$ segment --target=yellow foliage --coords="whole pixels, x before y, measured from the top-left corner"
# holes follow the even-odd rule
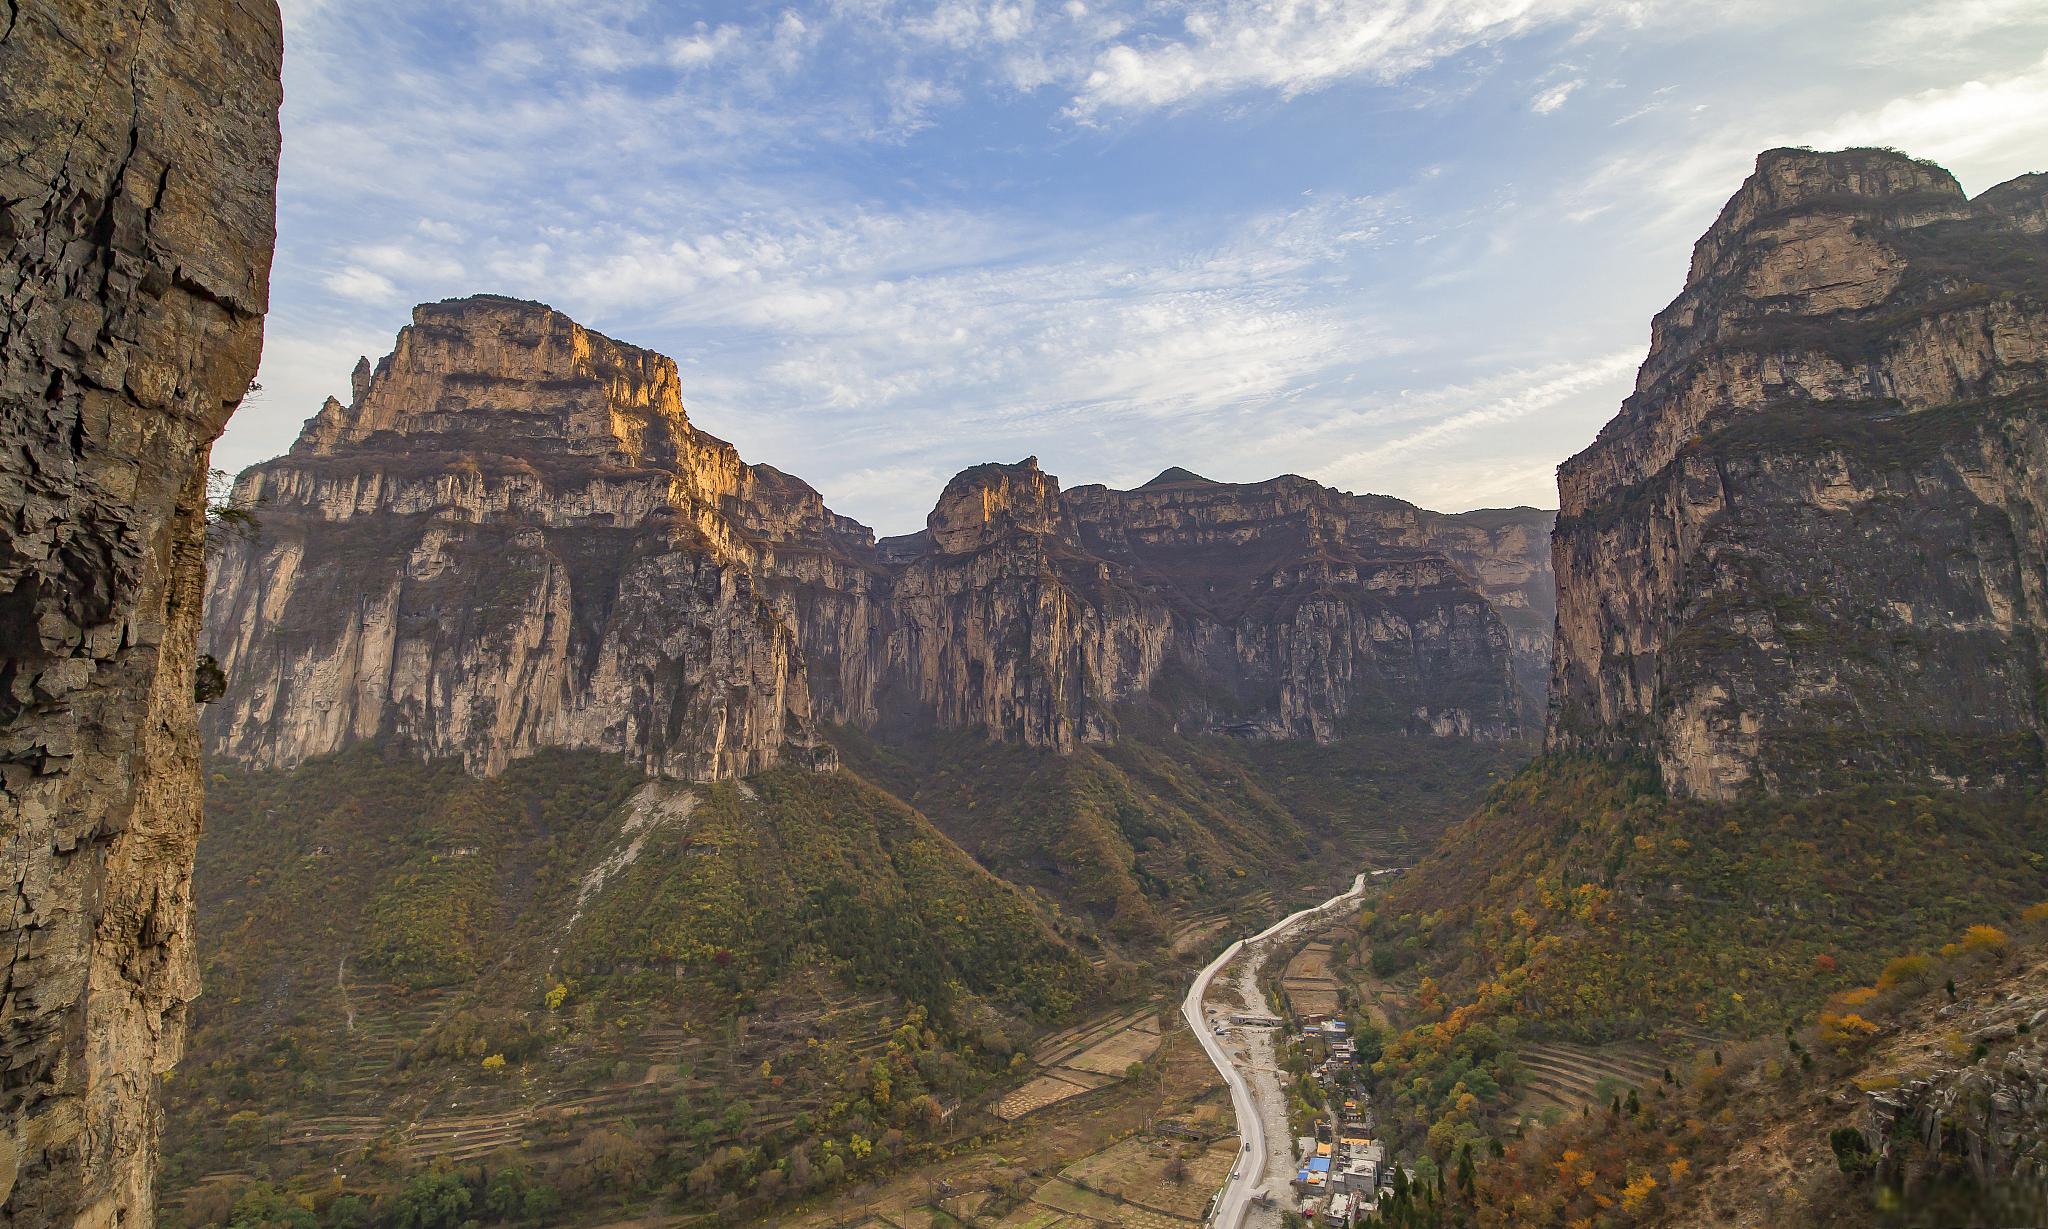
[[[1622,1189],[1621,1198],[1623,1209],[1632,1213],[1641,1209],[1659,1185],[1652,1175],[1645,1174],[1629,1183]]]
[[[1878,989],[1891,989],[1898,986],[1918,983],[1924,980],[1934,971],[1933,959],[1923,954],[1909,954],[1893,958],[1884,967],[1877,981]]]
[[[1878,1031],[1877,1026],[1861,1016],[1853,1013],[1822,1012],[1819,1018],[1819,1032],[1822,1040],[1836,1045],[1869,1037]]]
[[[2048,902],[2042,902],[2027,907],[2021,914],[2022,921],[2028,923],[2035,923],[2048,921]]]
[[[502,1069],[506,1066],[506,1060],[503,1054],[494,1053],[486,1056],[481,1061],[482,1070],[495,1071]]]
[[[1685,1158],[1681,1157],[1672,1160],[1667,1167],[1669,1180],[1674,1185],[1680,1183],[1689,1174],[1690,1162]]]
[[[1961,946],[1965,952],[2003,954],[2010,948],[2010,940],[2005,932],[1996,927],[1984,924],[1978,924],[1967,928],[1961,940]]]

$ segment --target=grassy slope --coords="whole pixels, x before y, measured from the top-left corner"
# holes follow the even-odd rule
[[[196,1007],[187,1059],[171,1082],[165,1187],[174,1199],[205,1175],[225,1172],[303,1183],[341,1159],[373,1190],[418,1168],[396,1147],[408,1124],[484,1111],[518,1116],[533,1169],[577,1173],[605,1123],[668,1120],[632,1143],[648,1155],[634,1181],[606,1186],[605,1198],[630,1200],[686,1178],[720,1149],[755,1148],[711,1193],[751,1187],[751,1172],[789,1158],[801,1139],[877,1142],[894,1130],[909,1147],[938,1121],[930,1105],[979,1095],[1006,1072],[1014,1046],[1104,992],[1105,978],[1059,931],[1062,923],[1036,899],[988,874],[912,809],[851,775],[772,771],[746,786],[649,785],[615,760],[588,754],[545,753],[490,781],[472,780],[455,767],[358,750],[279,774],[216,768],[198,877],[207,993]],[[682,1098],[719,1111],[736,1101],[769,1100],[807,1112],[706,1131],[668,1100],[606,1092],[659,1057],[645,1039],[666,1032],[688,1072],[673,1073]],[[621,831],[642,788],[697,798],[686,819]],[[283,1146],[338,1114],[383,1122],[352,1138]],[[529,1113],[600,1094],[605,1104],[555,1130]],[[578,886],[601,859],[618,864],[610,882],[576,914]],[[797,1023],[785,1037],[734,1027],[754,1014]],[[908,1039],[877,1052],[893,1020],[916,1020]],[[905,1069],[883,1078],[874,1064],[893,1053]],[[636,858],[619,857],[637,834]]]
[[[421,1149],[442,1123],[469,1117],[504,1125],[513,1161],[563,1201],[539,1223],[649,1206],[702,1207],[904,1164],[967,1118],[930,1120],[1016,1081],[1011,1056],[1078,1005],[1137,993],[1140,961],[1171,981],[1164,940],[1193,916],[1261,909],[1349,874],[1360,852],[1412,849],[1470,803],[1517,752],[1385,736],[1314,748],[1180,739],[1139,724],[1122,744],[1063,757],[960,738],[897,747],[846,739],[852,772],[771,771],[744,784],[654,787],[618,761],[591,754],[546,753],[482,782],[456,768],[362,749],[274,774],[215,765],[198,877],[207,994],[195,1007],[189,1056],[171,1081],[165,1181],[174,1226],[227,1220],[229,1199],[253,1177],[316,1192],[339,1160],[353,1189],[386,1198],[431,1165]],[[578,910],[579,889],[599,865],[613,869]],[[648,788],[690,806],[648,809]],[[600,1159],[631,1172],[599,1181]]]
[[[1191,910],[1212,910],[1269,891],[1291,900],[1354,874],[1362,858],[1404,864],[1470,808],[1490,781],[1513,770],[1524,749],[1390,735],[1357,735],[1334,744],[1245,742],[1212,737],[1184,738],[1142,713],[1126,713],[1120,742],[1061,757],[1023,747],[988,745],[968,735],[940,735],[908,744],[881,744],[850,730],[837,735],[849,765],[914,804],[992,870],[1035,888],[1102,926],[1105,942],[1142,951]]]
[[[1499,788],[1472,819],[1449,832],[1438,850],[1380,901],[1367,932],[1375,955],[1436,991],[1388,1042],[1379,1078],[1402,1138],[1427,1144],[1446,1162],[1458,1146],[1508,1134],[1518,1074],[1514,1051],[1522,1037],[1661,1038],[1674,1053],[1691,1045],[1671,1028],[1731,1038],[1769,1034],[1810,1015],[1828,995],[1874,978],[1890,955],[1935,947],[1972,923],[2004,921],[2048,893],[2048,819],[2038,798],[1896,792],[1865,785],[1804,798],[1710,803],[1667,799],[1647,772],[1592,759],[1545,758]]]

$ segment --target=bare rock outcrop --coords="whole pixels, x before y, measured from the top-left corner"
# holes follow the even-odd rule
[[[1291,474],[1260,483],[1227,484],[1172,469],[1131,492],[1086,486],[1067,493],[1084,549],[1126,573],[1174,613],[1173,660],[1193,683],[1182,704],[1211,707],[1224,727],[1327,741],[1351,725],[1374,724],[1419,732],[1497,740],[1516,736],[1534,707],[1514,680],[1515,641],[1501,610],[1530,609],[1540,620],[1550,607],[1549,571],[1535,548],[1549,525],[1548,513],[1501,514],[1519,527],[1496,536],[1481,514],[1444,516],[1383,496],[1354,496]]]
[[[1696,247],[1685,290],[1658,317],[1635,391],[1593,445],[1564,464],[1554,554],[1559,596],[1550,735],[1554,745],[1650,745],[1671,788],[1713,798],[1879,772],[1941,784],[1992,785],[2031,778],[2041,767],[2043,633],[2048,633],[2044,394],[2048,389],[2048,244],[2042,222],[2048,179],[2030,175],[1968,199],[1945,170],[1886,151],[1770,151]]]
[[[180,1053],[185,1004],[196,993],[189,878],[201,818],[192,656],[200,622],[207,452],[257,370],[273,235],[282,26],[274,3],[108,0],[9,6],[0,33],[0,75],[8,101],[0,118],[0,304],[0,757],[0,804],[8,881],[0,1139],[0,1221],[15,1225],[150,1225],[160,1077]]]

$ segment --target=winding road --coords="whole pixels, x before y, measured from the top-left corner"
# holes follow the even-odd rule
[[[1263,1116],[1243,1071],[1232,1059],[1204,1013],[1204,1000],[1216,975],[1246,949],[1269,942],[1311,918],[1323,918],[1362,898],[1368,875],[1360,873],[1349,890],[1315,906],[1298,911],[1247,940],[1236,940],[1196,976],[1183,1003],[1183,1015],[1229,1088],[1242,1144],[1238,1166],[1224,1185],[1207,1224],[1214,1229],[1241,1229],[1254,1199],[1262,1192],[1269,1150]]]

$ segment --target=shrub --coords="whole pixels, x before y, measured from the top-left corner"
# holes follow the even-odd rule
[[[1986,954],[2001,958],[2010,951],[2011,943],[2008,935],[2002,929],[1986,924],[1977,924],[1969,927],[1964,933],[1961,943],[1962,951],[1968,954]]]
[[[1877,981],[1877,987],[1881,990],[1888,990],[1900,987],[1916,987],[1922,985],[1933,973],[1936,965],[1931,957],[1920,954],[1909,954],[1895,957],[1885,965]]]

